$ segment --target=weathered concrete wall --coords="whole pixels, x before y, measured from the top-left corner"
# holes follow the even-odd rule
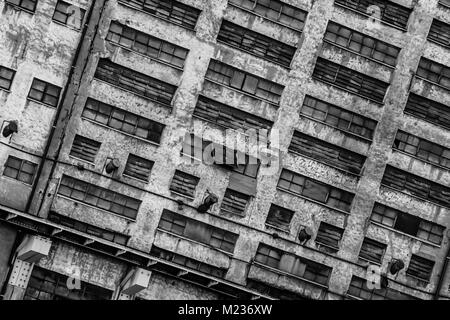
[[[0,250],[0,288],[3,288],[4,284],[7,280],[8,271],[10,267],[10,262],[9,260],[11,256],[11,252],[13,248],[16,239],[17,231],[12,227],[8,225],[2,223],[0,226],[0,245],[1,243]]]

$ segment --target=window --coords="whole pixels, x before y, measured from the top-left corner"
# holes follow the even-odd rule
[[[396,65],[397,59],[400,49],[392,45],[343,26],[333,22],[329,22],[324,39],[328,42],[347,49],[360,55],[384,63],[393,67]]]
[[[101,59],[98,64],[97,69],[94,77],[116,86],[142,96],[166,106],[170,106],[173,97],[177,87],[162,81],[124,67],[105,59]]]
[[[421,58],[418,69],[416,75],[419,77],[441,86],[446,89],[450,90],[450,67],[448,67],[438,63],[425,58]]]
[[[238,236],[238,234],[233,233],[205,223],[192,219],[168,210],[164,209],[160,220],[158,228],[187,238],[213,247],[230,253],[233,253]]]
[[[81,281],[80,282],[80,289],[69,290],[67,286],[68,278],[67,276],[45,269],[44,269],[36,265],[33,268],[29,282],[24,295],[24,300],[110,300],[112,295],[111,291],[95,285]]]
[[[274,82],[243,72],[240,70],[218,61],[211,60],[205,78],[218,83],[232,88],[268,101],[274,104],[278,105],[280,101],[281,95],[285,87]]]
[[[244,216],[245,209],[250,198],[248,195],[235,191],[231,189],[227,189],[224,196],[221,207],[221,212],[229,213],[240,216]]]
[[[200,95],[197,102],[194,112],[194,116],[225,128],[237,130],[241,129],[245,131],[253,129],[258,130],[263,129],[270,130],[273,124],[273,122],[243,111],[226,105]]]
[[[445,105],[425,98],[414,94],[411,92],[405,109],[405,113],[409,114],[428,122],[450,129],[450,109]]]
[[[450,149],[444,147],[413,135],[402,131],[398,131],[395,139],[393,148],[402,151],[411,155],[419,158],[427,162],[442,166],[446,168],[450,169]]]
[[[333,251],[339,251],[339,243],[342,237],[344,231],[343,229],[321,221],[315,240],[316,244],[324,245],[329,248],[333,249]]]
[[[251,11],[269,20],[279,23],[302,32],[307,15],[307,12],[281,1],[275,0],[229,0],[229,4]]]
[[[445,227],[395,209],[386,206],[378,203],[376,203],[371,216],[371,220],[407,234],[411,235],[438,245],[442,243]]]
[[[173,262],[179,265],[187,267],[187,268],[199,271],[203,273],[211,275],[218,278],[224,278],[226,274],[227,270],[225,269],[216,267],[203,262],[187,257],[178,254],[170,251],[159,248],[153,245],[150,253],[155,256],[162,259]]]
[[[201,11],[193,7],[189,6],[177,1],[171,0],[119,0],[120,3],[126,4],[144,11],[150,14],[169,21],[174,24],[179,25],[192,30],[195,28],[196,23]]]
[[[37,165],[35,163],[12,156],[8,156],[8,158],[5,164],[5,168],[3,172],[3,175],[31,185],[33,182],[35,174],[37,169]]]
[[[313,74],[313,78],[338,87],[342,89],[350,92],[378,103],[383,103],[384,98],[389,84],[335,63],[319,57],[316,64]]]
[[[289,67],[295,53],[296,48],[283,43],[274,39],[224,20],[222,23],[217,39],[218,42],[222,42],[228,45],[239,49],[277,64],[287,67]]]
[[[387,186],[400,191],[405,192],[423,199],[443,206],[450,207],[450,187],[443,186],[437,183],[427,180],[423,178],[401,170],[390,166],[387,166],[382,182],[382,185]]]
[[[182,194],[192,198],[194,198],[195,190],[196,187],[200,179],[200,178],[197,177],[178,170],[176,170],[174,175],[169,189],[174,192]]]
[[[360,174],[365,161],[366,157],[343,148],[304,134],[298,131],[295,131],[289,147],[289,151],[312,158],[320,162],[322,162],[337,168],[355,174]]]
[[[372,140],[375,128],[376,128],[377,122],[368,118],[333,105],[309,96],[306,96],[304,100],[303,105],[300,110],[300,115],[307,117],[326,124],[337,129],[350,134],[365,138],[365,139]]]
[[[110,230],[106,230],[78,220],[70,218],[69,217],[52,212],[50,212],[48,216],[48,220],[66,227],[104,239],[122,245],[126,245],[130,236],[123,234]]]
[[[188,53],[188,50],[168,42],[149,35],[112,20],[106,39],[112,42],[131,49],[142,54],[179,68],[183,68],[186,57]]]
[[[125,133],[133,135],[150,141],[156,143],[160,142],[162,133],[165,125],[113,106],[88,98],[87,102],[82,114],[82,117],[107,126]]]
[[[267,245],[263,243],[260,243],[255,256],[254,260],[259,263],[279,270],[308,280],[323,285],[327,285],[332,269],[332,268],[286,252],[276,248]]]
[[[414,297],[401,292],[390,288],[378,289],[369,289],[367,286],[367,280],[356,276],[353,276],[351,280],[350,286],[347,292],[347,296],[348,295],[362,299],[367,300],[419,300]]]
[[[448,24],[436,19],[434,19],[429,33],[428,36],[428,40],[430,40],[438,43],[446,47],[450,47],[450,24]]]
[[[275,287],[259,281],[247,278],[246,282],[247,284],[246,286],[248,289],[256,291],[266,296],[272,297],[279,300],[308,300],[303,296],[299,294],[294,293],[290,291],[281,289]]]
[[[15,71],[11,69],[1,66],[0,67],[0,88],[3,89],[8,90],[12,87],[11,86],[15,73]]]
[[[53,16],[53,20],[74,28],[80,30],[82,26],[83,20],[84,20],[85,10],[79,7],[64,1],[59,0],[56,5],[55,10]]]
[[[54,107],[56,107],[58,103],[60,94],[61,88],[51,84],[38,79],[34,77],[32,84],[28,97],[32,99]]]
[[[71,151],[69,155],[89,162],[94,162],[98,151],[101,145],[101,143],[91,139],[78,135],[76,135],[73,142]]]
[[[60,185],[58,190],[58,194],[104,210],[109,211],[128,218],[135,219],[137,215],[141,202],[141,201],[107,189],[64,175],[61,180]]]
[[[37,3],[38,0],[6,0],[6,3],[14,5],[23,9],[27,11],[35,12],[35,10]]]
[[[363,15],[370,15],[367,13],[369,7],[374,5],[380,8],[381,20],[382,21],[402,30],[406,29],[410,14],[412,11],[412,9],[406,8],[395,3],[391,1],[383,0],[335,0],[335,4],[341,5],[350,9],[354,10]]]
[[[439,1],[438,3],[446,7],[450,7],[450,0],[439,0]]]
[[[364,238],[364,240],[361,249],[359,253],[359,258],[363,259],[363,260],[378,264],[381,264],[387,246],[384,244],[369,238]]]
[[[348,192],[328,185],[285,169],[283,169],[278,184],[278,188],[322,203],[336,209],[350,212],[351,206],[354,196],[353,194]]]
[[[288,229],[293,216],[295,212],[291,210],[286,209],[276,205],[272,204],[269,210],[269,212],[266,220],[266,224],[272,226],[278,227],[279,228]]]
[[[133,154],[129,154],[125,168],[123,174],[146,182],[148,181],[154,162],[134,155]]]
[[[406,269],[406,274],[420,279],[428,282],[430,279],[434,266],[435,262],[419,256],[413,254],[411,258],[410,263],[407,270]]]

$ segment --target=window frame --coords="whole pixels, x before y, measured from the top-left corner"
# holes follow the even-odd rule
[[[27,99],[46,105],[53,108],[57,108],[60,101],[62,88],[45,81],[42,80],[38,78],[34,77],[28,94]],[[56,99],[56,103],[54,105],[50,103],[43,101],[45,100],[48,95],[52,98]],[[38,90],[34,88],[35,84],[39,83],[40,81],[40,85],[43,85],[44,87],[43,91]],[[43,96],[39,99],[31,96],[32,92],[37,92],[41,94]],[[57,96],[51,95],[53,94],[48,94],[49,89],[50,90],[57,90],[58,93]]]
[[[22,159],[15,156],[9,155],[5,162],[3,170],[2,175],[15,180],[19,181],[24,184],[32,186],[33,185],[36,178],[37,169],[39,165],[35,163],[28,160]],[[25,172],[26,175],[31,176],[31,181],[29,182],[19,179],[20,175],[23,173],[23,169],[24,165],[27,165],[35,169],[32,175],[29,174],[31,173]],[[18,172],[14,178],[10,175],[4,173],[7,171],[7,168],[11,168],[13,170]],[[20,161],[20,165],[18,169],[13,167],[9,164],[10,160],[13,161]]]

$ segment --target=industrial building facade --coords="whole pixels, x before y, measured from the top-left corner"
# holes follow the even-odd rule
[[[308,299],[337,300],[358,299],[417,300],[450,299],[450,61],[450,0],[9,0],[0,0],[0,295],[4,300],[95,299]],[[234,150],[224,138],[225,133],[255,131],[278,139],[265,141],[274,156],[263,156],[252,138],[245,149]],[[223,147],[236,163],[217,161],[217,146]],[[216,151],[214,163],[197,156],[207,154],[212,145]]]

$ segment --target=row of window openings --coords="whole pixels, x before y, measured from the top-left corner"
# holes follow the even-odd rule
[[[75,29],[80,30],[82,26],[85,15],[86,10],[75,5],[64,1],[59,0],[56,5],[55,10],[52,17],[52,20],[63,24]],[[30,12],[34,13],[38,2],[38,0],[6,0],[6,3],[11,4],[15,6]]]

